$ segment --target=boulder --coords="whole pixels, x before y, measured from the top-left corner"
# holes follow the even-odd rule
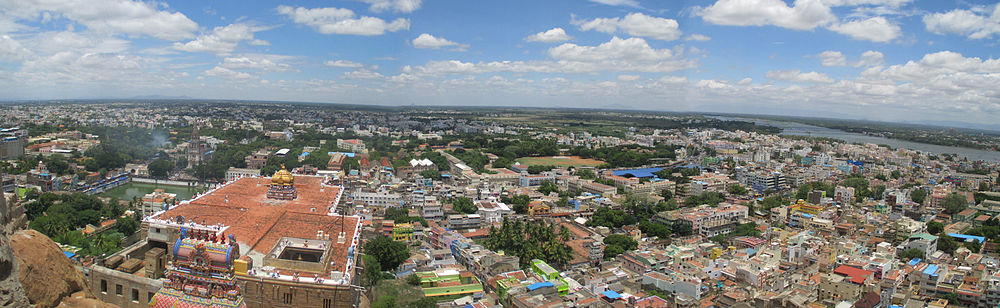
[[[18,269],[15,255],[10,245],[10,241],[5,233],[2,223],[0,225],[0,307],[24,307],[29,305],[28,299],[25,295],[24,291],[18,279]]]
[[[90,291],[85,277],[71,262],[64,254],[57,244],[46,236],[34,230],[21,230],[14,234],[10,238],[11,247],[16,258],[18,267],[18,279],[29,301],[37,307],[55,307],[65,300],[70,304],[69,300],[82,303],[79,299],[92,299],[96,298]]]

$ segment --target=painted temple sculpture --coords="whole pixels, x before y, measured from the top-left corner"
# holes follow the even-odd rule
[[[246,306],[233,274],[233,261],[240,257],[238,245],[231,234],[227,239],[224,234],[216,236],[214,232],[200,232],[182,228],[180,236],[172,246],[173,260],[168,264],[163,286],[150,301],[149,307],[174,307],[178,308],[199,307],[230,308]]]

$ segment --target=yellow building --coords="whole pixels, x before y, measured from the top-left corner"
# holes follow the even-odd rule
[[[412,241],[413,237],[413,228],[412,224],[408,223],[401,224],[396,224],[393,228],[393,239],[396,241],[400,241],[407,242]]]
[[[790,216],[796,213],[803,213],[812,215],[816,215],[824,209],[822,206],[809,203],[804,200],[800,199],[794,204],[788,207],[788,215]]]

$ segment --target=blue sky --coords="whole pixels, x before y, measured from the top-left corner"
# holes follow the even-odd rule
[[[340,1],[214,1],[50,0],[43,4],[12,0],[0,0],[0,100],[106,98],[160,95],[199,98],[280,100],[391,105],[446,105],[629,108],[649,110],[738,112],[838,117],[910,122],[941,121],[993,124],[1000,115],[1000,51],[1000,5],[990,1],[845,0],[795,0],[642,1],[638,0],[496,1],[376,0]]]

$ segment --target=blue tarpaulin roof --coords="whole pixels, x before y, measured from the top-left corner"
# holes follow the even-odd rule
[[[981,243],[985,241],[985,237],[979,236],[968,235],[955,233],[948,233],[948,235],[955,238],[960,239],[964,242],[970,240],[970,239],[974,239]]]
[[[642,168],[638,169],[634,169],[622,170],[613,171],[613,174],[617,176],[623,176],[627,174],[631,174],[632,176],[641,178],[650,177],[655,177],[654,173],[663,170],[663,168]]]
[[[71,258],[75,256],[75,254],[71,252],[67,251],[63,251],[64,255],[66,255],[67,258]]]
[[[526,287],[529,291],[531,291],[544,287],[554,287],[554,284],[551,282],[545,281],[547,282],[541,282],[532,284]]]
[[[909,264],[910,266],[914,266],[923,260],[919,258],[915,258],[915,259],[910,260]]]
[[[603,295],[611,299],[617,299],[621,298],[621,295],[615,291],[609,290],[607,291],[602,292]]]
[[[939,267],[936,265],[930,264],[923,272],[923,273],[931,276],[938,276],[934,273],[938,270]]]

